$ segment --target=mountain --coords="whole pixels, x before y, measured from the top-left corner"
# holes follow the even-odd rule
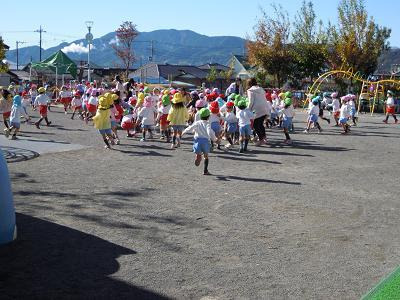
[[[377,73],[387,73],[392,71],[392,65],[395,64],[400,64],[400,49],[398,48],[394,48],[394,47],[390,49],[384,52],[383,52],[378,61],[378,64]]]
[[[221,36],[211,37],[188,30],[178,30],[170,29],[168,30],[159,30],[148,32],[141,32],[135,40],[134,45],[134,49],[137,60],[134,67],[137,67],[148,62],[151,55],[151,48],[153,44],[153,62],[162,63],[178,64],[199,65],[212,62],[226,64],[232,54],[243,54],[246,41],[242,38],[231,36]],[[90,54],[90,60],[98,66],[113,67],[120,65],[119,59],[115,56],[114,51],[111,45],[116,42],[115,32],[111,32],[99,38],[93,40],[93,48]],[[69,43],[62,43],[54,47],[42,50],[42,60],[59,50],[63,50],[72,60],[87,60],[87,43],[83,38]],[[31,58],[35,61],[39,61],[39,46],[31,46],[19,49],[19,57],[20,65],[24,65],[30,62]],[[7,52],[6,60],[16,61],[16,50],[11,50]]]

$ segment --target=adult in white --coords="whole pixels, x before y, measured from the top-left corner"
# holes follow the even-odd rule
[[[253,112],[255,116],[254,123],[254,129],[259,139],[257,145],[266,144],[266,135],[265,130],[264,121],[268,112],[267,101],[264,89],[258,85],[256,79],[250,78],[247,82],[247,88],[248,86],[247,94],[249,102],[248,108]]]
[[[120,99],[123,99],[123,101],[126,97],[126,90],[122,81],[119,75],[116,75],[115,78],[114,82],[116,86],[115,89],[119,91],[120,93]]]
[[[228,96],[235,92],[236,95],[240,95],[243,96],[244,92],[243,91],[243,87],[242,82],[240,77],[237,77],[235,81],[228,87],[225,93],[226,96]]]

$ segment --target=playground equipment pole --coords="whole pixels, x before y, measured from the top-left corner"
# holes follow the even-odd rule
[[[3,151],[0,149],[0,245],[8,243],[14,240],[16,237],[17,232],[15,222],[15,210],[14,206],[10,179],[6,161],[3,155]]]

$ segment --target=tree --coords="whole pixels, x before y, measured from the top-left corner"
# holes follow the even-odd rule
[[[232,76],[234,75],[234,65],[233,61],[232,61],[229,66],[229,69],[225,71],[223,69],[220,73],[220,77],[225,79],[228,82],[232,80]]]
[[[218,73],[215,67],[213,65],[210,69],[210,70],[206,78],[206,80],[210,83],[215,82],[218,77]]]
[[[280,86],[285,82],[291,72],[292,62],[292,57],[289,44],[290,28],[290,23],[288,13],[283,10],[281,6],[272,5],[273,11],[273,16],[268,16],[266,12],[262,10],[263,15],[255,27],[255,39],[248,42],[248,54],[250,63],[257,65],[264,69],[265,71],[274,76],[277,85]]]
[[[135,61],[135,55],[133,49],[133,40],[137,37],[139,33],[136,28],[136,25],[129,21],[124,21],[120,26],[115,32],[116,33],[117,43],[113,44],[112,47],[114,50],[116,55],[120,58],[125,69],[126,77],[128,77],[130,67],[132,66]]]
[[[327,39],[325,31],[324,32],[322,21],[319,22],[317,27],[316,16],[314,10],[312,1],[307,2],[303,0],[302,5],[295,18],[294,26],[294,30],[292,34],[292,48],[294,60],[293,76],[297,81],[307,77],[314,78],[326,68],[327,64]]]
[[[5,59],[6,55],[6,50],[2,37],[0,37],[0,72],[7,72],[8,70],[8,66],[2,62]]]
[[[364,4],[364,0],[343,0],[339,3],[338,10],[338,27],[329,25],[330,51],[329,56],[330,64],[336,68],[340,66],[351,68],[356,72],[358,71],[366,76],[373,74],[377,67],[378,59],[382,52],[389,48],[388,38],[390,38],[391,30],[385,27],[382,27],[375,23],[374,19],[369,16]]]

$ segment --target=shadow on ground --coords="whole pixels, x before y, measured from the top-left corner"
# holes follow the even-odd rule
[[[91,235],[60,225],[23,214],[17,214],[18,239],[13,243],[0,247],[0,294],[2,299],[15,298],[56,299],[168,299],[168,298],[150,291],[113,279],[110,275],[118,271],[120,267],[116,259],[122,255],[132,255],[136,252]]]
[[[253,178],[234,176],[228,176],[216,175],[216,179],[222,181],[232,181],[232,180],[236,181],[255,182],[263,183],[280,184],[297,185],[301,185],[301,183],[299,182],[294,182],[279,180],[274,180],[259,178]]]

